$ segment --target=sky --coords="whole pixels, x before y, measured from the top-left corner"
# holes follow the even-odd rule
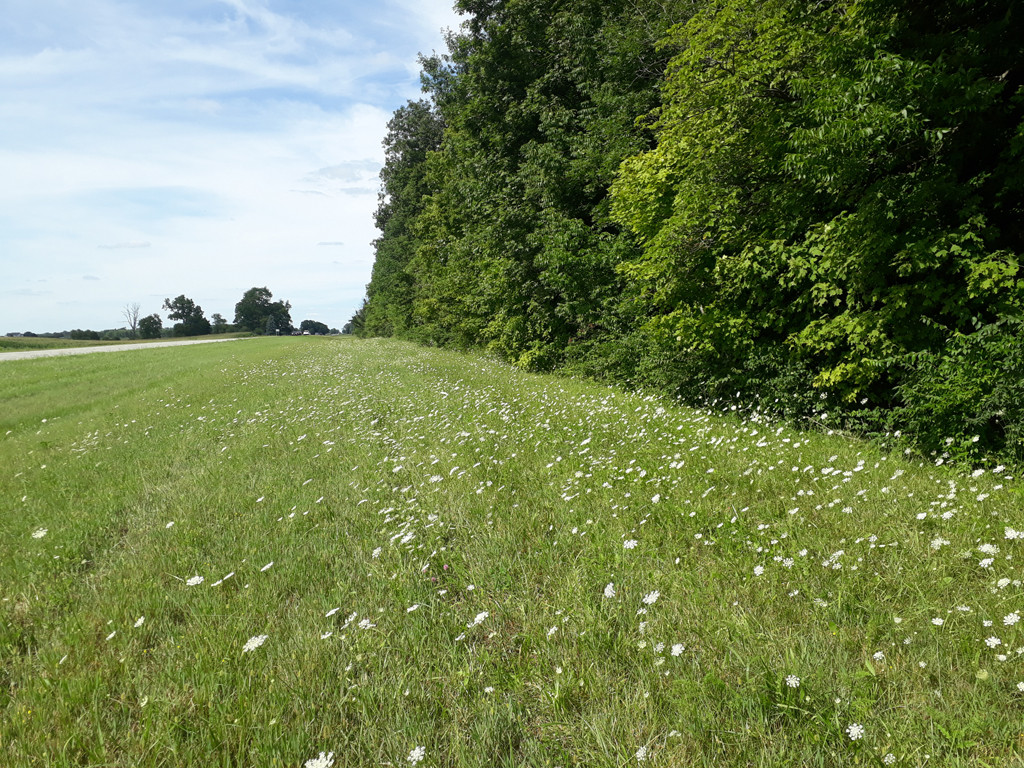
[[[0,19],[0,333],[122,328],[124,306],[138,302],[143,315],[158,313],[169,326],[162,300],[184,294],[205,310],[233,320],[234,306],[250,287],[268,287],[275,300],[290,300],[294,324],[308,318],[341,329],[361,303],[372,268],[375,211],[386,124],[395,108],[420,96],[418,54],[444,50],[442,29],[459,27],[449,0],[60,0],[5,0]]]

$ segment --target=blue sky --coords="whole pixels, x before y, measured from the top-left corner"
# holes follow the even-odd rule
[[[291,300],[293,320],[315,319],[340,328],[360,303],[372,266],[373,220],[386,123],[394,109],[419,94],[417,54],[444,49],[442,29],[459,25],[450,0],[90,0],[6,0],[0,19],[0,332],[120,327],[125,304],[138,301],[144,314],[159,312],[163,299],[184,293],[211,313],[233,318],[234,305],[248,288],[267,285],[276,299]]]

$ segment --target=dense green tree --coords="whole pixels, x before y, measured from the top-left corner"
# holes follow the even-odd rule
[[[154,314],[140,318],[138,325],[139,337],[146,339],[159,338],[162,333],[162,321],[159,315],[154,313]]]
[[[225,333],[229,331],[230,327],[226,319],[219,313],[213,313],[211,317],[212,323],[212,333]]]
[[[303,332],[308,331],[312,334],[325,335],[330,332],[329,326],[321,322],[307,319],[300,322],[299,330]]]
[[[526,367],[546,367],[563,359],[572,345],[588,344],[602,334],[619,332],[617,308],[621,287],[615,264],[634,253],[632,241],[609,216],[608,190],[620,160],[648,146],[646,129],[635,120],[658,104],[658,87],[667,54],[655,48],[667,25],[681,13],[664,3],[576,0],[558,5],[530,0],[513,4],[465,2],[458,6],[468,17],[461,33],[450,38],[448,54],[424,59],[424,83],[446,125],[442,148],[427,158],[426,184],[435,190],[416,223],[417,253],[407,270],[414,276],[413,320],[419,337],[437,342],[483,343]]]
[[[664,106],[657,115],[657,147],[626,162],[615,188],[616,215],[638,235],[644,253],[622,266],[646,329],[661,348],[681,350],[693,363],[692,382],[706,385],[709,371],[727,391],[749,374],[759,381],[764,372],[749,364],[769,353],[778,365],[800,364],[813,373],[813,384],[851,402],[864,396],[891,399],[891,359],[941,345],[944,326],[966,331],[974,317],[994,318],[1022,307],[1019,281],[1022,98],[1017,67],[1022,51],[1008,3],[937,2],[926,9],[911,3],[849,2],[810,5],[792,0],[719,0],[670,33],[669,40],[683,51],[671,62]]]
[[[279,330],[283,333],[290,333],[292,329],[292,323],[290,314],[291,304],[286,301],[272,302],[273,294],[265,287],[255,287],[246,291],[240,301],[236,304],[234,322],[239,328],[255,333],[265,333],[268,319],[273,317],[275,333]]]
[[[202,308],[193,301],[182,294],[174,299],[164,299],[163,308],[167,311],[170,319],[179,321],[173,327],[173,335],[178,336],[191,336],[206,335],[211,332],[211,325],[204,315]]]
[[[384,140],[385,164],[381,172],[381,189],[375,222],[382,235],[374,241],[375,255],[371,281],[367,287],[367,302],[364,333],[371,335],[402,335],[410,330],[412,323],[412,296],[413,276],[406,270],[417,244],[413,226],[423,208],[425,196],[430,192],[425,178],[427,154],[439,147],[443,129],[443,122],[427,101],[410,101],[396,111],[388,124],[388,131]]]

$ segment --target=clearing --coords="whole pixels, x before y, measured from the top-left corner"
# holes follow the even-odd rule
[[[705,413],[597,384],[526,374],[481,357],[390,342],[305,337],[7,363],[0,378],[0,762],[6,766],[411,766],[1014,765],[1024,756],[1024,634],[1021,630],[1024,515],[1019,485],[1002,466],[968,475],[837,435],[797,431],[748,412]]]

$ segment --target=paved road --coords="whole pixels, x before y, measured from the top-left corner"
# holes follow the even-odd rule
[[[236,337],[226,339],[211,339],[139,343],[119,345],[78,347],[7,352],[0,351],[0,361],[30,359],[35,358],[85,354],[96,352],[113,352],[161,347],[236,341]]]

